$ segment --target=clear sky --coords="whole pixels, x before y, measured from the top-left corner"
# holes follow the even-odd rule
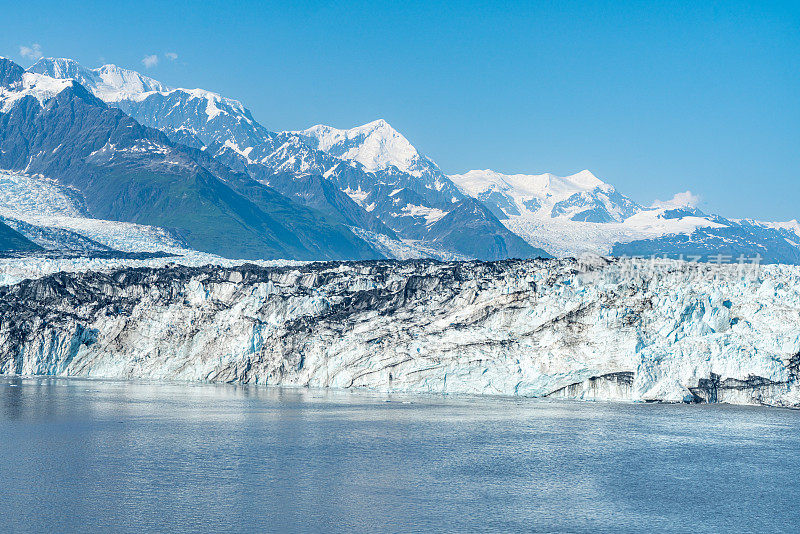
[[[347,128],[379,118],[385,118],[448,174],[484,167],[507,173],[571,173],[587,168],[639,202],[649,203],[688,189],[701,197],[700,208],[730,216],[773,220],[800,219],[800,1],[714,2],[415,2],[82,2],[0,1],[4,31],[0,32],[0,53],[28,66],[36,55],[71,57],[92,68],[106,62],[138,70],[173,86],[207,88],[242,101],[264,125],[274,130],[299,129],[320,123]]]

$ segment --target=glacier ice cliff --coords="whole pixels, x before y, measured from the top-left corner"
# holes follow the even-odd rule
[[[380,261],[268,266],[251,265],[205,266],[168,265],[78,272],[58,272],[0,287],[0,373],[14,375],[49,375],[106,378],[229,382],[308,387],[365,388],[381,391],[513,395],[649,401],[722,402],[800,407],[800,266],[771,265],[746,273],[741,266],[594,258],[589,262],[569,259],[486,262]]]

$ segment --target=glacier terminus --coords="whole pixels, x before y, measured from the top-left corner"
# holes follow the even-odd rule
[[[386,392],[498,395],[671,402],[719,402],[800,407],[797,381],[800,364],[800,268],[773,264],[747,273],[735,265],[590,257],[582,260],[554,259],[443,263],[429,260],[311,263],[273,266],[248,264],[191,266],[162,262],[160,266],[120,267],[36,275],[0,289],[0,370],[3,374],[220,382],[320,388],[358,388]]]

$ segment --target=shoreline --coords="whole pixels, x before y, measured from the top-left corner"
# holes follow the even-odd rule
[[[474,401],[538,403],[604,405],[640,405],[663,406],[684,405],[688,407],[720,407],[782,409],[793,411],[800,411],[800,406],[787,406],[764,404],[742,404],[723,402],[692,402],[655,400],[636,400],[617,398],[589,399],[552,396],[526,396],[498,394],[481,394],[458,392],[430,392],[388,391],[376,389],[360,388],[311,387],[286,384],[282,385],[196,381],[113,378],[78,376],[38,375],[12,375],[0,374],[0,384],[15,381],[49,381],[73,383],[78,384],[82,382],[100,384],[164,387],[193,388],[219,388],[232,391],[239,389],[267,393],[288,393],[307,394],[316,399],[327,396],[346,396],[361,397],[382,402],[413,404],[415,400]]]

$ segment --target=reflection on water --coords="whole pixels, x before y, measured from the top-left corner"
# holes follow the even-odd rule
[[[153,384],[78,380],[0,378],[0,515],[2,530],[245,531],[332,531],[689,530],[793,530],[800,519],[796,498],[800,468],[800,411],[740,407],[588,403],[499,398],[421,397],[216,385]]]

